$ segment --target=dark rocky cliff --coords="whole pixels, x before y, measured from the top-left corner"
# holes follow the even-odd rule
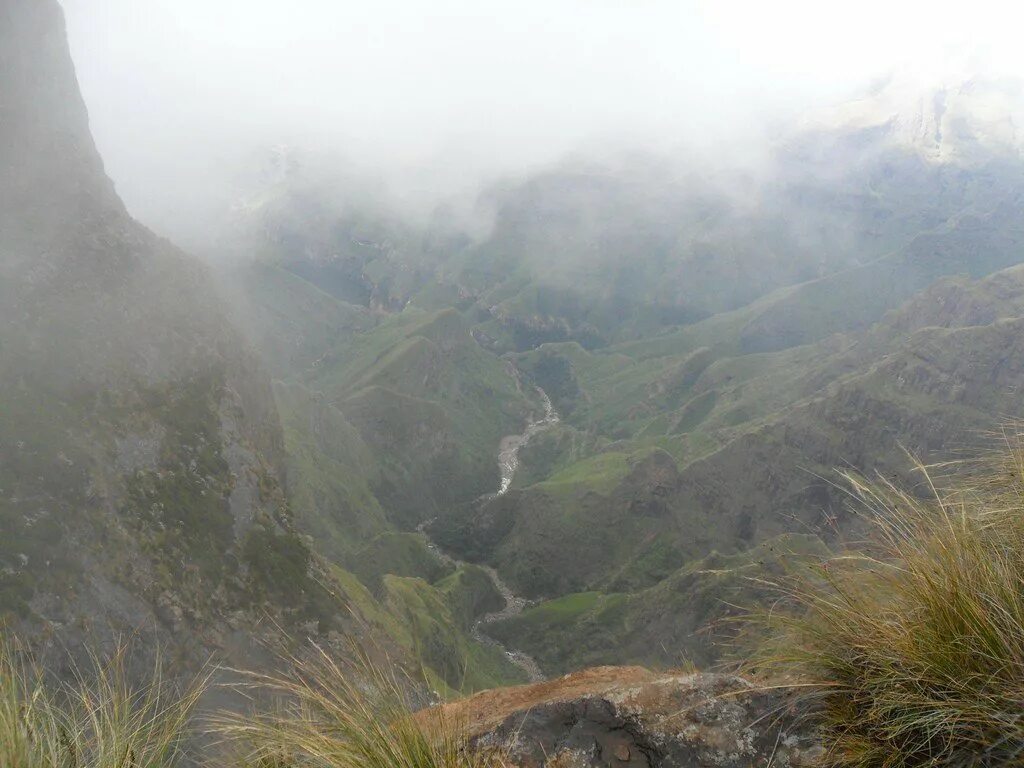
[[[255,628],[264,616],[315,633],[333,627],[342,608],[314,576],[318,563],[293,527],[280,482],[281,434],[268,377],[223,314],[206,269],[132,219],[117,196],[94,145],[68,49],[62,12],[56,0],[0,0],[0,531],[0,612],[32,639],[56,649],[96,643],[126,632],[162,642],[187,663],[204,661],[211,654],[236,654],[268,631]]]

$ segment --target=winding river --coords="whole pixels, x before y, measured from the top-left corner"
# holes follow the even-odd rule
[[[535,659],[522,651],[511,649],[486,633],[486,628],[491,624],[520,614],[529,603],[526,599],[515,594],[492,567],[478,564],[488,575],[506,603],[501,610],[483,615],[474,622],[471,632],[473,640],[499,648],[512,663],[524,671],[532,683],[546,679]],[[498,460],[500,482],[497,491],[487,494],[479,499],[478,504],[505,494],[510,488],[519,464],[519,452],[534,436],[559,422],[559,417],[546,393],[539,387],[535,387],[543,405],[543,415],[538,418],[530,416],[523,433],[505,436],[499,443]],[[427,529],[432,520],[418,525],[417,530],[427,536],[428,547],[445,562],[457,567],[466,563],[443,551],[429,536]],[[518,383],[520,378],[513,372]]]

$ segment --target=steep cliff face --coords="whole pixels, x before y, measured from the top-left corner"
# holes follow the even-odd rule
[[[0,163],[4,176],[0,224],[6,251],[17,243],[14,238],[39,246],[53,245],[61,233],[68,233],[77,220],[124,216],[124,211],[104,170],[90,133],[87,116],[68,51],[62,13],[57,2],[34,2],[30,0],[5,0],[0,7],[0,85],[4,97],[0,105]],[[13,254],[7,252],[5,263]],[[55,225],[63,218],[63,226]]]
[[[231,649],[237,629],[253,628],[259,615],[267,612],[285,623],[312,622],[313,631],[332,627],[343,606],[312,578],[317,563],[294,529],[279,481],[281,438],[268,377],[223,316],[205,269],[128,217],[96,152],[68,51],[61,10],[56,0],[1,0],[0,11],[0,423],[0,609],[33,636],[72,646],[90,636],[135,631],[164,640],[188,659],[203,659],[212,651]]]

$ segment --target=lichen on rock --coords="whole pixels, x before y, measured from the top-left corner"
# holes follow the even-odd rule
[[[733,675],[715,674],[659,675],[639,667],[603,667],[586,670],[544,683],[486,692],[446,706],[446,715],[466,721],[476,746],[506,746],[512,764],[521,768],[691,768],[734,768],[771,765],[777,767],[811,765],[823,751],[812,727],[787,693],[775,687],[760,686]]]

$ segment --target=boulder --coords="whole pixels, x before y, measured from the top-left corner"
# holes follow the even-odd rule
[[[812,725],[789,693],[777,687],[756,684],[733,675],[704,673],[688,674],[658,674],[639,667],[599,667],[538,684],[487,691],[443,707],[444,716],[468,725],[474,747],[507,747],[512,764],[520,768],[745,768],[768,765],[779,768],[812,764],[823,752]]]

